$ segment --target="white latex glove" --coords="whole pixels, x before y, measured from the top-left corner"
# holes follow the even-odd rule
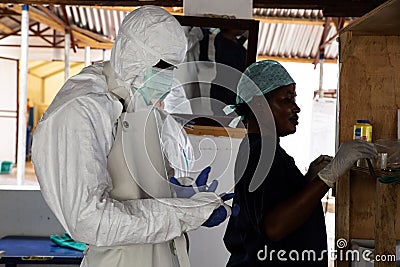
[[[310,163],[308,170],[305,176],[306,180],[309,182],[313,180],[317,177],[319,172],[323,169],[331,162],[333,158],[330,156],[324,155],[320,155],[320,156]]]
[[[333,160],[323,169],[317,174],[323,182],[324,181],[329,187],[333,187],[334,183],[339,179],[339,177],[346,173],[346,171],[350,169],[357,160],[367,158],[373,158],[377,157],[377,151],[374,144],[365,141],[359,140],[354,140],[343,143],[340,147],[338,151]]]

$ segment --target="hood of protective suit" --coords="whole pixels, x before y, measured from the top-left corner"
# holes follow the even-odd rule
[[[110,63],[115,72],[117,82],[130,90],[132,84],[137,88],[143,85],[146,67],[155,66],[161,59],[166,62],[175,65],[182,63],[185,57],[187,46],[187,40],[185,36],[183,28],[175,18],[165,10],[156,6],[143,6],[128,14],[124,19],[112,49]]]

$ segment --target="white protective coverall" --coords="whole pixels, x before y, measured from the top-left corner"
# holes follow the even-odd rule
[[[110,198],[109,193],[112,189],[112,181],[107,169],[107,158],[114,142],[113,133],[116,123],[122,112],[122,105],[108,90],[106,79],[103,73],[103,64],[97,64],[85,68],[77,75],[69,79],[61,89],[37,126],[33,139],[32,158],[43,196],[49,206],[65,229],[77,241],[86,242],[89,246],[81,266],[97,266],[103,262],[107,266],[177,266],[176,262],[171,259],[156,258],[160,255],[150,255],[151,259],[139,259],[140,255],[147,257],[148,253],[140,253],[144,249],[148,251],[148,244],[164,243],[179,237],[185,232],[195,229],[202,225],[222,202],[215,193],[199,193],[188,199],[167,198],[162,200],[150,199],[137,199],[120,201]],[[113,48],[110,62],[118,85],[126,89],[127,97],[131,96],[131,84],[140,87],[143,83],[145,67],[154,66],[161,59],[175,66],[183,61],[186,50],[186,40],[182,29],[178,22],[165,10],[152,6],[144,6],[130,13],[124,20]],[[92,257],[96,257],[96,264],[88,261]]]

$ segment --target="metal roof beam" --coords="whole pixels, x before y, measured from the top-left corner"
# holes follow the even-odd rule
[[[31,19],[46,25],[50,27],[63,34],[65,33],[65,28],[61,25],[56,22],[52,19],[38,12],[34,9],[32,10],[31,8],[31,12],[30,10],[29,15],[30,19]],[[22,14],[22,7],[18,5],[14,5],[12,6],[7,7],[19,14]]]
[[[84,46],[89,46],[95,49],[111,49],[113,44],[111,40],[105,37],[95,33],[80,28],[73,25],[71,25],[71,31],[76,38],[76,45],[83,47]],[[64,23],[60,18],[57,22],[53,20],[53,16],[49,17],[47,14],[41,13],[37,8],[31,8],[30,13],[30,18],[36,21],[46,25],[60,33],[65,34],[66,28]],[[22,12],[22,7],[18,5],[9,6],[3,5],[15,12],[21,14]],[[60,21],[62,21],[63,25],[60,24]]]
[[[1,40],[7,37],[14,35],[18,35],[19,31],[20,33],[20,28],[19,28],[17,29],[16,29],[10,33],[2,35],[0,35],[0,40]]]
[[[30,24],[29,30],[33,33],[29,35],[31,36],[35,36],[40,38],[52,46],[56,46],[55,45],[54,43],[50,41],[46,38],[47,36],[40,31],[40,23],[36,22],[35,24],[31,25]],[[37,30],[34,28],[37,27]]]
[[[6,33],[6,34],[10,34],[14,31],[12,29],[5,25],[1,23],[0,24],[0,30]]]

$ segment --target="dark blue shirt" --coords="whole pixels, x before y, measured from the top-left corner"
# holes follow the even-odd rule
[[[231,255],[227,266],[249,266],[253,267],[260,266],[328,266],[327,242],[325,222],[322,205],[318,205],[309,218],[302,226],[280,241],[275,242],[267,238],[263,231],[263,216],[266,211],[274,207],[279,203],[289,198],[304,188],[306,184],[304,176],[296,166],[294,161],[278,143],[270,170],[263,182],[255,191],[250,193],[248,188],[260,158],[260,147],[261,139],[259,135],[251,134],[244,138],[241,144],[235,166],[235,179],[240,178],[235,187],[235,197],[233,202],[240,205],[240,214],[236,217],[230,217],[224,239],[225,244]],[[285,251],[280,254],[280,260],[277,254],[281,250]],[[265,141],[271,144],[271,140],[262,140]],[[250,143],[250,149],[245,145]],[[296,259],[291,262],[291,258]]]

